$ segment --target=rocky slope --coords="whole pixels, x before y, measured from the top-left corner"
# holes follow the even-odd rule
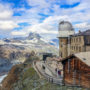
[[[21,60],[22,62],[27,58],[29,57],[31,51],[28,50],[23,47],[21,47],[13,45],[11,45],[7,44],[9,45],[4,44],[6,45],[1,45],[0,48],[0,59],[6,59],[10,61],[11,60]]]
[[[26,60],[23,64],[15,65],[10,71],[8,75],[4,80],[2,83],[2,87],[1,88],[0,86],[1,90],[73,90],[74,88],[75,87],[70,87],[57,85],[50,83],[46,80],[43,78],[39,78],[38,74],[37,74],[32,65],[32,62],[35,60],[39,60],[39,58],[37,56],[33,55],[29,57],[28,60]],[[76,89],[78,90],[80,88]]]
[[[18,59],[23,61],[24,60],[29,56],[31,51],[35,51],[37,53],[41,53],[45,52],[52,53],[56,55],[58,55],[58,48],[55,47],[53,43],[53,42],[50,44],[51,43],[42,38],[39,34],[35,33],[30,33],[28,37],[17,37],[19,38],[6,39],[0,40],[0,58],[11,60],[17,60]],[[51,45],[52,43],[53,45]]]
[[[28,37],[23,37],[13,38],[7,39],[9,38],[3,39],[1,39],[0,42],[0,82],[2,81],[2,77],[6,75],[7,75],[8,71],[12,68],[13,65],[16,64],[24,62],[28,57],[30,57],[32,51],[33,51],[38,55],[44,52],[52,53],[56,55],[58,55],[58,50],[55,46],[51,45],[38,34],[34,33],[30,33]]]
[[[12,65],[12,63],[7,60],[3,59],[4,60],[0,59],[0,76],[4,75],[5,74],[11,69]]]

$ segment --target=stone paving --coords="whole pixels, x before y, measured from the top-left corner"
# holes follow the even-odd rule
[[[42,65],[44,65],[42,61],[39,61],[35,63],[36,68],[38,71],[39,72],[45,77],[48,81],[53,83],[62,85],[62,78],[56,77],[52,74],[52,72],[47,68],[49,67],[45,66],[45,71],[42,67]]]

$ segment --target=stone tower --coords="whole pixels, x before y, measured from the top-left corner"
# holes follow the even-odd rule
[[[59,31],[58,29],[59,33],[58,35],[59,41],[59,55],[63,58],[68,57],[66,56],[70,55],[70,36],[74,34],[74,30],[72,24],[70,22],[66,21],[61,21],[59,24]]]

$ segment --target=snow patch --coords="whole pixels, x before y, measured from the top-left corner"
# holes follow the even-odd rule
[[[0,76],[0,87],[2,84],[1,83],[3,80],[7,75],[8,74],[4,74],[6,75]]]

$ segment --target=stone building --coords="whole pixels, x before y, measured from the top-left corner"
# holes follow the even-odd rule
[[[61,21],[59,24],[59,32],[58,36],[59,40],[59,55],[63,58],[64,58],[70,55],[70,54],[74,54],[79,52],[83,52],[90,51],[90,30],[87,30],[83,32],[78,31],[80,32],[76,34],[74,33],[74,29],[71,23],[67,21]]]
[[[70,50],[70,54],[78,53],[79,52],[83,52],[90,51],[90,30],[87,30],[83,32],[79,32],[79,33],[72,36],[71,37],[71,42],[70,46],[71,46]]]
[[[70,35],[73,35],[74,34],[74,30],[72,24],[70,22],[66,21],[61,21],[59,24],[59,32],[58,36],[59,40],[59,54],[62,58],[67,57],[70,53]]]

